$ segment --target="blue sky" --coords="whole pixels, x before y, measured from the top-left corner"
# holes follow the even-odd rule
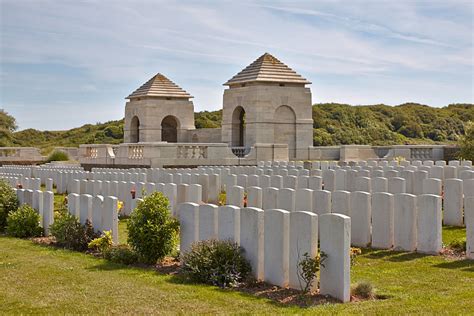
[[[123,117],[126,96],[158,72],[163,73],[194,96],[195,110],[216,110],[222,107],[223,83],[265,52],[269,52],[312,82],[313,102],[342,102],[356,105],[382,103],[393,105],[411,101],[436,106],[444,106],[451,103],[474,103],[474,29],[474,1],[351,0],[339,1],[211,1],[54,0],[0,0],[0,106],[17,118],[20,129],[31,128],[46,130],[68,129],[87,123],[103,122]]]

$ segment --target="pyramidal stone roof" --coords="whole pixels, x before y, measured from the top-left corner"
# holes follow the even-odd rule
[[[162,74],[158,73],[127,97],[126,99],[141,97],[162,97],[185,98],[194,98],[184,90]]]
[[[286,83],[311,84],[311,83],[286,65],[270,54],[269,53],[265,53],[252,63],[240,72],[225,83],[224,85],[240,84],[250,82],[271,82]]]

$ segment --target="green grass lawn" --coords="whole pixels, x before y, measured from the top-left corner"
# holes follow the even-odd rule
[[[353,267],[351,273],[352,283],[365,280],[372,282],[378,291],[386,299],[343,304],[330,304],[307,308],[283,306],[268,300],[233,291],[223,290],[210,286],[190,284],[175,276],[163,275],[149,269],[135,268],[114,264],[85,254],[34,244],[30,241],[5,237],[0,237],[0,314],[11,313],[92,313],[96,314],[125,313],[245,313],[249,314],[312,313],[439,313],[470,314],[474,309],[474,260],[449,260],[440,256],[427,256],[419,254],[365,249]],[[466,238],[462,229],[446,227],[443,232],[443,241],[446,245],[450,240]],[[119,225],[121,243],[126,242],[126,223],[122,220]]]

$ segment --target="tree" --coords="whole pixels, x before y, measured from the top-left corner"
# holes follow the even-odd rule
[[[465,131],[464,135],[459,138],[460,153],[459,154],[460,158],[468,160],[474,160],[474,122],[470,121],[466,123],[466,125],[464,129]]]
[[[13,137],[12,134],[17,128],[16,122],[15,118],[7,113],[4,109],[0,109],[0,147],[11,146]]]

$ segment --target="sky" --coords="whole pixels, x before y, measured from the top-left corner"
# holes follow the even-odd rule
[[[312,103],[333,102],[354,104],[383,104],[395,105],[407,102],[414,102],[436,106],[445,106],[452,103],[474,103],[474,0],[426,1],[392,0],[234,1],[42,0],[0,0],[0,107],[16,117],[20,129],[61,130],[92,123],[121,119],[124,115],[125,97],[157,73],[162,73],[194,96],[195,111],[221,109],[225,82],[265,52],[272,54],[311,82]]]

